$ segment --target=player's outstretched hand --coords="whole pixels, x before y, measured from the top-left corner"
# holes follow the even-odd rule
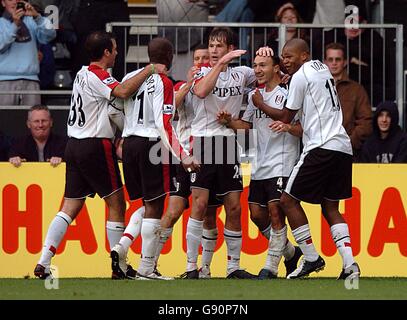
[[[217,119],[220,124],[224,125],[228,125],[232,119],[231,118],[231,114],[225,111],[221,111],[217,113]]]
[[[254,95],[253,93],[252,98],[253,104],[257,107],[259,107],[264,101],[263,97],[259,91],[260,90],[256,89]]]
[[[190,173],[193,172],[199,172],[200,168],[200,164],[198,160],[193,156],[190,155],[182,159],[182,164],[185,170]]]
[[[291,77],[289,74],[284,74],[281,79],[281,82],[284,84],[288,84],[289,81]]]
[[[231,62],[232,60],[241,56],[246,53],[247,50],[243,50],[239,49],[238,50],[234,50],[229,52],[225,55],[219,60],[219,63],[223,64],[227,64]]]
[[[273,49],[267,46],[259,48],[256,52],[256,55],[264,57],[270,57],[274,56],[274,52]]]

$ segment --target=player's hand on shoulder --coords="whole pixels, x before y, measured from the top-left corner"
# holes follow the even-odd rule
[[[264,57],[270,57],[274,56],[274,52],[273,49],[267,46],[259,48],[256,52],[256,55]]]
[[[288,84],[291,78],[292,77],[288,74],[283,74],[281,78],[281,82],[284,84]]]
[[[168,75],[168,70],[166,66],[167,65],[156,63],[154,65],[154,73],[157,74],[163,74]]]

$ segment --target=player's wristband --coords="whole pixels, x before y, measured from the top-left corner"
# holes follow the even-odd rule
[[[151,64],[151,75],[155,73],[155,68],[154,64]]]

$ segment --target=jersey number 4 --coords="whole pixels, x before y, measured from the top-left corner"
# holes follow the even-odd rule
[[[82,98],[80,94],[76,95],[78,96],[72,95],[71,100],[71,105],[70,114],[68,120],[68,125],[71,126],[75,125],[75,124],[78,119],[78,125],[79,127],[83,127],[86,123],[86,119],[85,114],[83,110],[83,102]]]
[[[326,82],[325,86],[328,90],[331,98],[332,106],[332,111],[340,111],[340,104],[338,99],[338,95],[336,90],[335,83],[333,78],[328,79],[330,80],[326,80]]]

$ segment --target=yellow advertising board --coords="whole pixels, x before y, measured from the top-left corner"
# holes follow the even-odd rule
[[[407,277],[407,218],[405,208],[407,201],[407,165],[397,164],[386,165],[366,164],[355,164],[353,174],[353,198],[340,203],[340,209],[349,224],[353,250],[362,271],[362,276],[392,276]],[[18,169],[7,163],[0,163],[0,206],[1,210],[0,229],[1,236],[0,255],[0,277],[21,278],[28,275],[33,276],[33,269],[40,256],[43,242],[49,225],[62,204],[64,188],[65,172],[64,163],[55,169],[45,163],[25,163]],[[103,200],[96,198],[86,200],[86,205],[76,220],[71,225],[53,260],[53,265],[58,267],[59,277],[110,277],[110,264],[109,251],[105,232],[106,208]],[[256,274],[263,266],[267,255],[267,241],[250,220],[247,202],[250,166],[244,163],[243,168],[245,189],[242,195],[242,223],[243,243],[241,259],[241,266]],[[320,206],[303,204],[308,217],[315,246],[326,261],[326,268],[318,276],[334,277],[340,274],[341,259],[330,236],[329,228],[322,218]],[[159,269],[164,275],[175,276],[184,272],[186,265],[186,250],[185,233],[189,211],[186,211],[180,221],[175,225],[172,239],[166,244],[159,262]],[[226,270],[226,246],[223,240],[224,211],[220,208],[217,220],[219,236],[211,270],[214,277],[224,277]],[[137,238],[129,253],[129,260],[135,268],[140,260],[141,239]],[[131,214],[141,205],[139,201],[128,205],[126,221],[130,218]],[[280,276],[285,274],[284,265],[280,265]]]

